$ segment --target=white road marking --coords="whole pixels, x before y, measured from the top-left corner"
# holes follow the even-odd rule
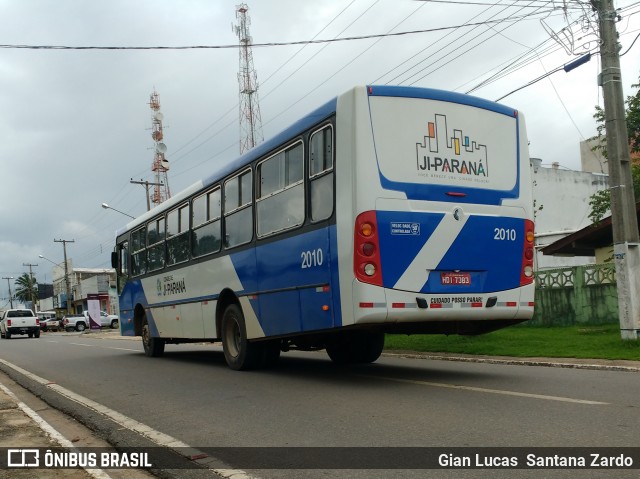
[[[139,352],[142,350],[138,349],[135,349],[123,348],[107,346],[102,346],[98,345],[97,347],[105,349],[110,349],[128,351]],[[68,344],[81,346],[90,347],[96,347],[95,344],[75,343],[68,343]]]
[[[0,362],[38,383],[47,387],[65,397],[107,417],[121,426],[145,437],[160,446],[170,448],[187,459],[199,455],[203,455],[204,459],[197,459],[192,461],[205,466],[213,460],[206,454],[173,437],[156,430],[90,399],[77,394],[53,382],[38,376],[1,358]],[[242,470],[237,469],[219,469],[209,468],[215,473],[225,478],[234,479],[256,479],[256,476],[252,476]]]
[[[556,396],[544,395],[505,390],[492,389],[470,386],[457,385],[453,384],[431,382],[416,380],[366,375],[360,375],[364,377],[381,379],[398,382],[420,385],[434,387],[463,390],[512,396],[532,398],[537,399],[557,401],[591,405],[607,405],[610,403],[595,401],[578,399]]]
[[[0,383],[0,388],[16,402],[18,407],[37,423],[39,427],[61,446],[71,450],[77,450],[73,443],[66,438],[39,415],[27,405],[20,401],[18,397],[4,385]],[[85,471],[93,477],[97,479],[111,479],[111,477],[101,469],[90,468],[84,468]],[[5,364],[9,365],[9,363],[2,361]]]

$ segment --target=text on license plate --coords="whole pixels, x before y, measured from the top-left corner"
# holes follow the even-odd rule
[[[441,284],[446,285],[471,285],[471,277],[470,273],[443,272],[441,274]]]

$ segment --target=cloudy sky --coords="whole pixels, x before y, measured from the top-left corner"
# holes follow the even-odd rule
[[[156,89],[162,106],[171,192],[176,193],[201,178],[213,168],[236,157],[239,151],[238,100],[238,40],[233,31],[238,1],[220,0],[0,0],[0,271],[2,277],[22,275],[30,262],[39,282],[51,281],[53,265],[39,254],[56,263],[63,261],[63,247],[53,239],[75,240],[66,248],[76,267],[108,267],[116,229],[128,220],[116,211],[101,209],[102,202],[135,216],[146,211],[145,189],[129,179],[153,181],[150,94]],[[500,100],[526,115],[531,155],[573,169],[580,169],[578,142],[594,134],[593,107],[603,103],[596,79],[600,67],[593,16],[587,2],[534,0],[313,0],[256,0],[248,5],[254,44],[287,43],[374,35],[378,37],[308,45],[254,46],[253,55],[260,85],[260,105],[265,139],[273,135],[305,113],[351,87],[360,84],[400,84],[447,89],[496,100],[591,50],[595,53],[590,62],[569,73],[558,72]],[[640,75],[640,40],[633,44],[640,31],[640,1],[617,1],[622,18],[617,25],[622,46],[622,66],[626,96]],[[229,47],[190,49],[54,49],[50,46],[85,47]],[[6,279],[0,285],[0,308],[8,296]]]

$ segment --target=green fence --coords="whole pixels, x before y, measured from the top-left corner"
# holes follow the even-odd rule
[[[582,324],[618,323],[618,304],[615,277],[615,268],[613,264],[599,264],[539,271],[536,275],[535,312],[533,320],[526,323],[532,325],[558,326]]]

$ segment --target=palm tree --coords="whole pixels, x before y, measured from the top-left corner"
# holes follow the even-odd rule
[[[24,274],[17,278],[14,283],[16,288],[15,297],[24,303],[28,301],[34,303],[38,295],[38,291],[37,286],[35,281],[28,273],[24,273]],[[32,307],[36,305],[33,303]]]

